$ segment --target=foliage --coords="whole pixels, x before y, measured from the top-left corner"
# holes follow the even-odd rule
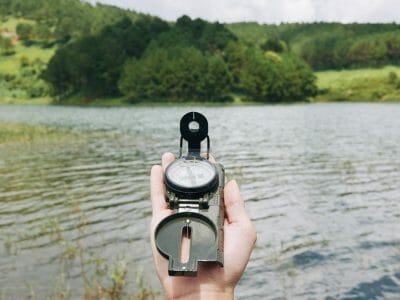
[[[11,55],[15,53],[14,46],[12,43],[11,39],[7,37],[0,36],[0,53],[3,55]]]
[[[349,68],[371,66],[382,66],[386,64],[400,64],[400,25],[394,23],[388,24],[358,24],[322,23],[299,23],[272,25],[252,23],[239,23],[227,25],[230,30],[246,43],[262,45],[265,50],[272,50],[276,52],[280,52],[279,43],[286,44],[288,49],[291,49],[293,53],[300,56],[316,70]]]
[[[265,52],[261,49],[257,47],[248,47],[242,44],[234,45],[232,44],[227,47],[226,60],[234,76],[235,89],[250,96],[253,100],[265,102],[276,102],[286,100],[292,101],[303,100],[316,94],[315,78],[309,66],[300,59],[289,53],[280,54],[270,51]]]
[[[47,84],[42,80],[39,77],[45,66],[44,62],[39,59],[35,59],[34,61],[30,62],[26,56],[21,56],[20,60],[21,66],[18,73],[14,74],[0,74],[0,96],[10,96],[9,94],[10,92],[12,97],[23,98],[33,98],[44,97],[49,94],[49,88]]]
[[[400,99],[400,82],[398,78],[400,78],[400,67],[388,66],[387,67],[378,69],[377,68],[371,69],[346,70],[338,71],[322,71],[316,73],[319,92],[315,100],[322,101],[391,101]]]
[[[96,96],[110,96],[119,94],[117,83],[125,60],[129,57],[140,57],[153,37],[168,29],[168,24],[160,19],[153,18],[146,20],[140,20],[133,24],[127,17],[114,24],[106,27],[97,35],[86,36],[79,39],[60,48],[50,61],[46,70],[43,75],[43,78],[52,85],[55,94],[62,95],[66,95],[78,92],[82,92],[87,95]]]
[[[30,75],[33,60],[29,56],[20,58],[19,71],[9,72],[2,83],[6,90],[15,87],[15,96],[24,94],[31,97],[47,95],[49,91],[43,80],[51,87],[52,95],[63,101],[77,97],[88,99],[125,96],[131,100],[182,101],[226,101],[238,95],[258,101],[292,101],[303,100],[315,94],[315,79],[307,65],[291,51],[291,46],[289,32],[305,33],[310,27],[286,25],[263,26],[257,33],[261,33],[265,28],[269,29],[257,43],[251,45],[241,42],[225,25],[182,16],[175,23],[170,24],[157,18],[141,15],[114,7],[100,4],[93,5],[77,0],[61,0],[56,3],[50,0],[9,0],[2,3],[4,10],[2,14],[6,17],[11,15],[20,19],[16,26],[16,30],[25,47],[58,48],[48,63],[42,75],[39,79],[36,72]],[[395,58],[397,44],[392,43],[391,48]],[[29,83],[29,75],[33,81]],[[255,24],[249,24],[253,29]],[[358,53],[355,47],[353,52]]]
[[[272,36],[267,38],[266,42],[261,45],[261,48],[265,51],[272,51],[274,52],[281,53],[287,50],[287,47],[284,41],[280,40],[277,36]]]
[[[33,30],[33,25],[32,25],[28,23],[19,23],[16,28],[16,33],[18,34],[19,38],[23,40],[27,40],[31,39]]]
[[[189,100],[206,101],[214,101],[223,100],[227,98],[231,82],[231,76],[224,62],[220,58],[203,54],[198,50],[194,48],[175,47],[166,49],[154,46],[149,49],[141,60],[135,59],[128,61],[125,66],[123,75],[120,82],[120,88],[123,93],[128,95],[134,99],[170,100],[181,101]]]
[[[177,46],[186,47],[194,47],[203,52],[209,52],[214,53],[223,50],[230,41],[238,39],[234,35],[221,24],[217,22],[213,23],[210,23],[200,19],[191,20],[187,15],[178,18],[175,25],[168,31],[162,34],[155,42],[158,47],[168,48]]]
[[[129,18],[133,21],[139,19],[141,15],[131,11],[108,5],[100,4],[93,5],[79,0],[60,0],[56,1],[48,0],[2,0],[0,3],[0,16],[6,17],[8,16],[23,17],[27,19],[35,21],[35,25],[30,30],[29,38],[44,40],[55,40],[61,42],[65,42],[72,38],[78,38],[84,34],[93,33],[98,33],[105,26],[113,23],[125,17]],[[23,39],[28,37],[24,34]]]

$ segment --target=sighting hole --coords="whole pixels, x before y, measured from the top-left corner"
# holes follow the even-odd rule
[[[187,263],[189,260],[190,254],[191,234],[191,227],[187,226],[184,226],[182,230],[181,242],[180,255],[180,259],[181,263]]]
[[[195,121],[191,121],[188,126],[190,131],[194,133],[194,132],[198,132],[199,131],[199,127],[200,127],[199,123]]]

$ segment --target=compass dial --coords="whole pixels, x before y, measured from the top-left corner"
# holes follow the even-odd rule
[[[190,159],[186,158],[181,158],[172,163],[166,170],[166,181],[167,187],[174,192],[204,192],[208,192],[214,189],[218,181],[217,172],[215,166],[205,159],[199,158],[194,158]]]

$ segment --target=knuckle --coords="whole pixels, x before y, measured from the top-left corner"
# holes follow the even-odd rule
[[[243,227],[244,235],[249,238],[249,240],[255,243],[257,239],[257,233],[252,223],[249,221],[250,222],[246,222]]]
[[[255,229],[255,228],[251,222],[250,221],[248,225],[247,223],[246,230],[246,234],[253,243],[255,243],[257,239],[257,233]]]
[[[153,165],[151,169],[151,173],[153,173],[159,170],[161,167],[160,165]]]

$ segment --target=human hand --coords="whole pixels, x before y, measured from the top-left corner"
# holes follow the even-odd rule
[[[233,299],[234,289],[244,271],[250,257],[256,238],[256,232],[245,210],[244,202],[240,194],[239,188],[235,180],[227,183],[224,189],[224,202],[225,210],[224,233],[224,268],[215,263],[199,263],[197,277],[176,277],[168,275],[168,260],[159,253],[155,245],[154,234],[155,229],[160,221],[172,213],[165,200],[166,194],[164,180],[164,172],[167,166],[175,160],[173,154],[169,153],[165,153],[162,157],[162,166],[156,165],[152,167],[151,174],[150,183],[152,207],[153,211],[152,216],[150,233],[152,250],[157,274],[165,292],[165,296],[169,299]],[[215,162],[211,156],[209,160]]]

